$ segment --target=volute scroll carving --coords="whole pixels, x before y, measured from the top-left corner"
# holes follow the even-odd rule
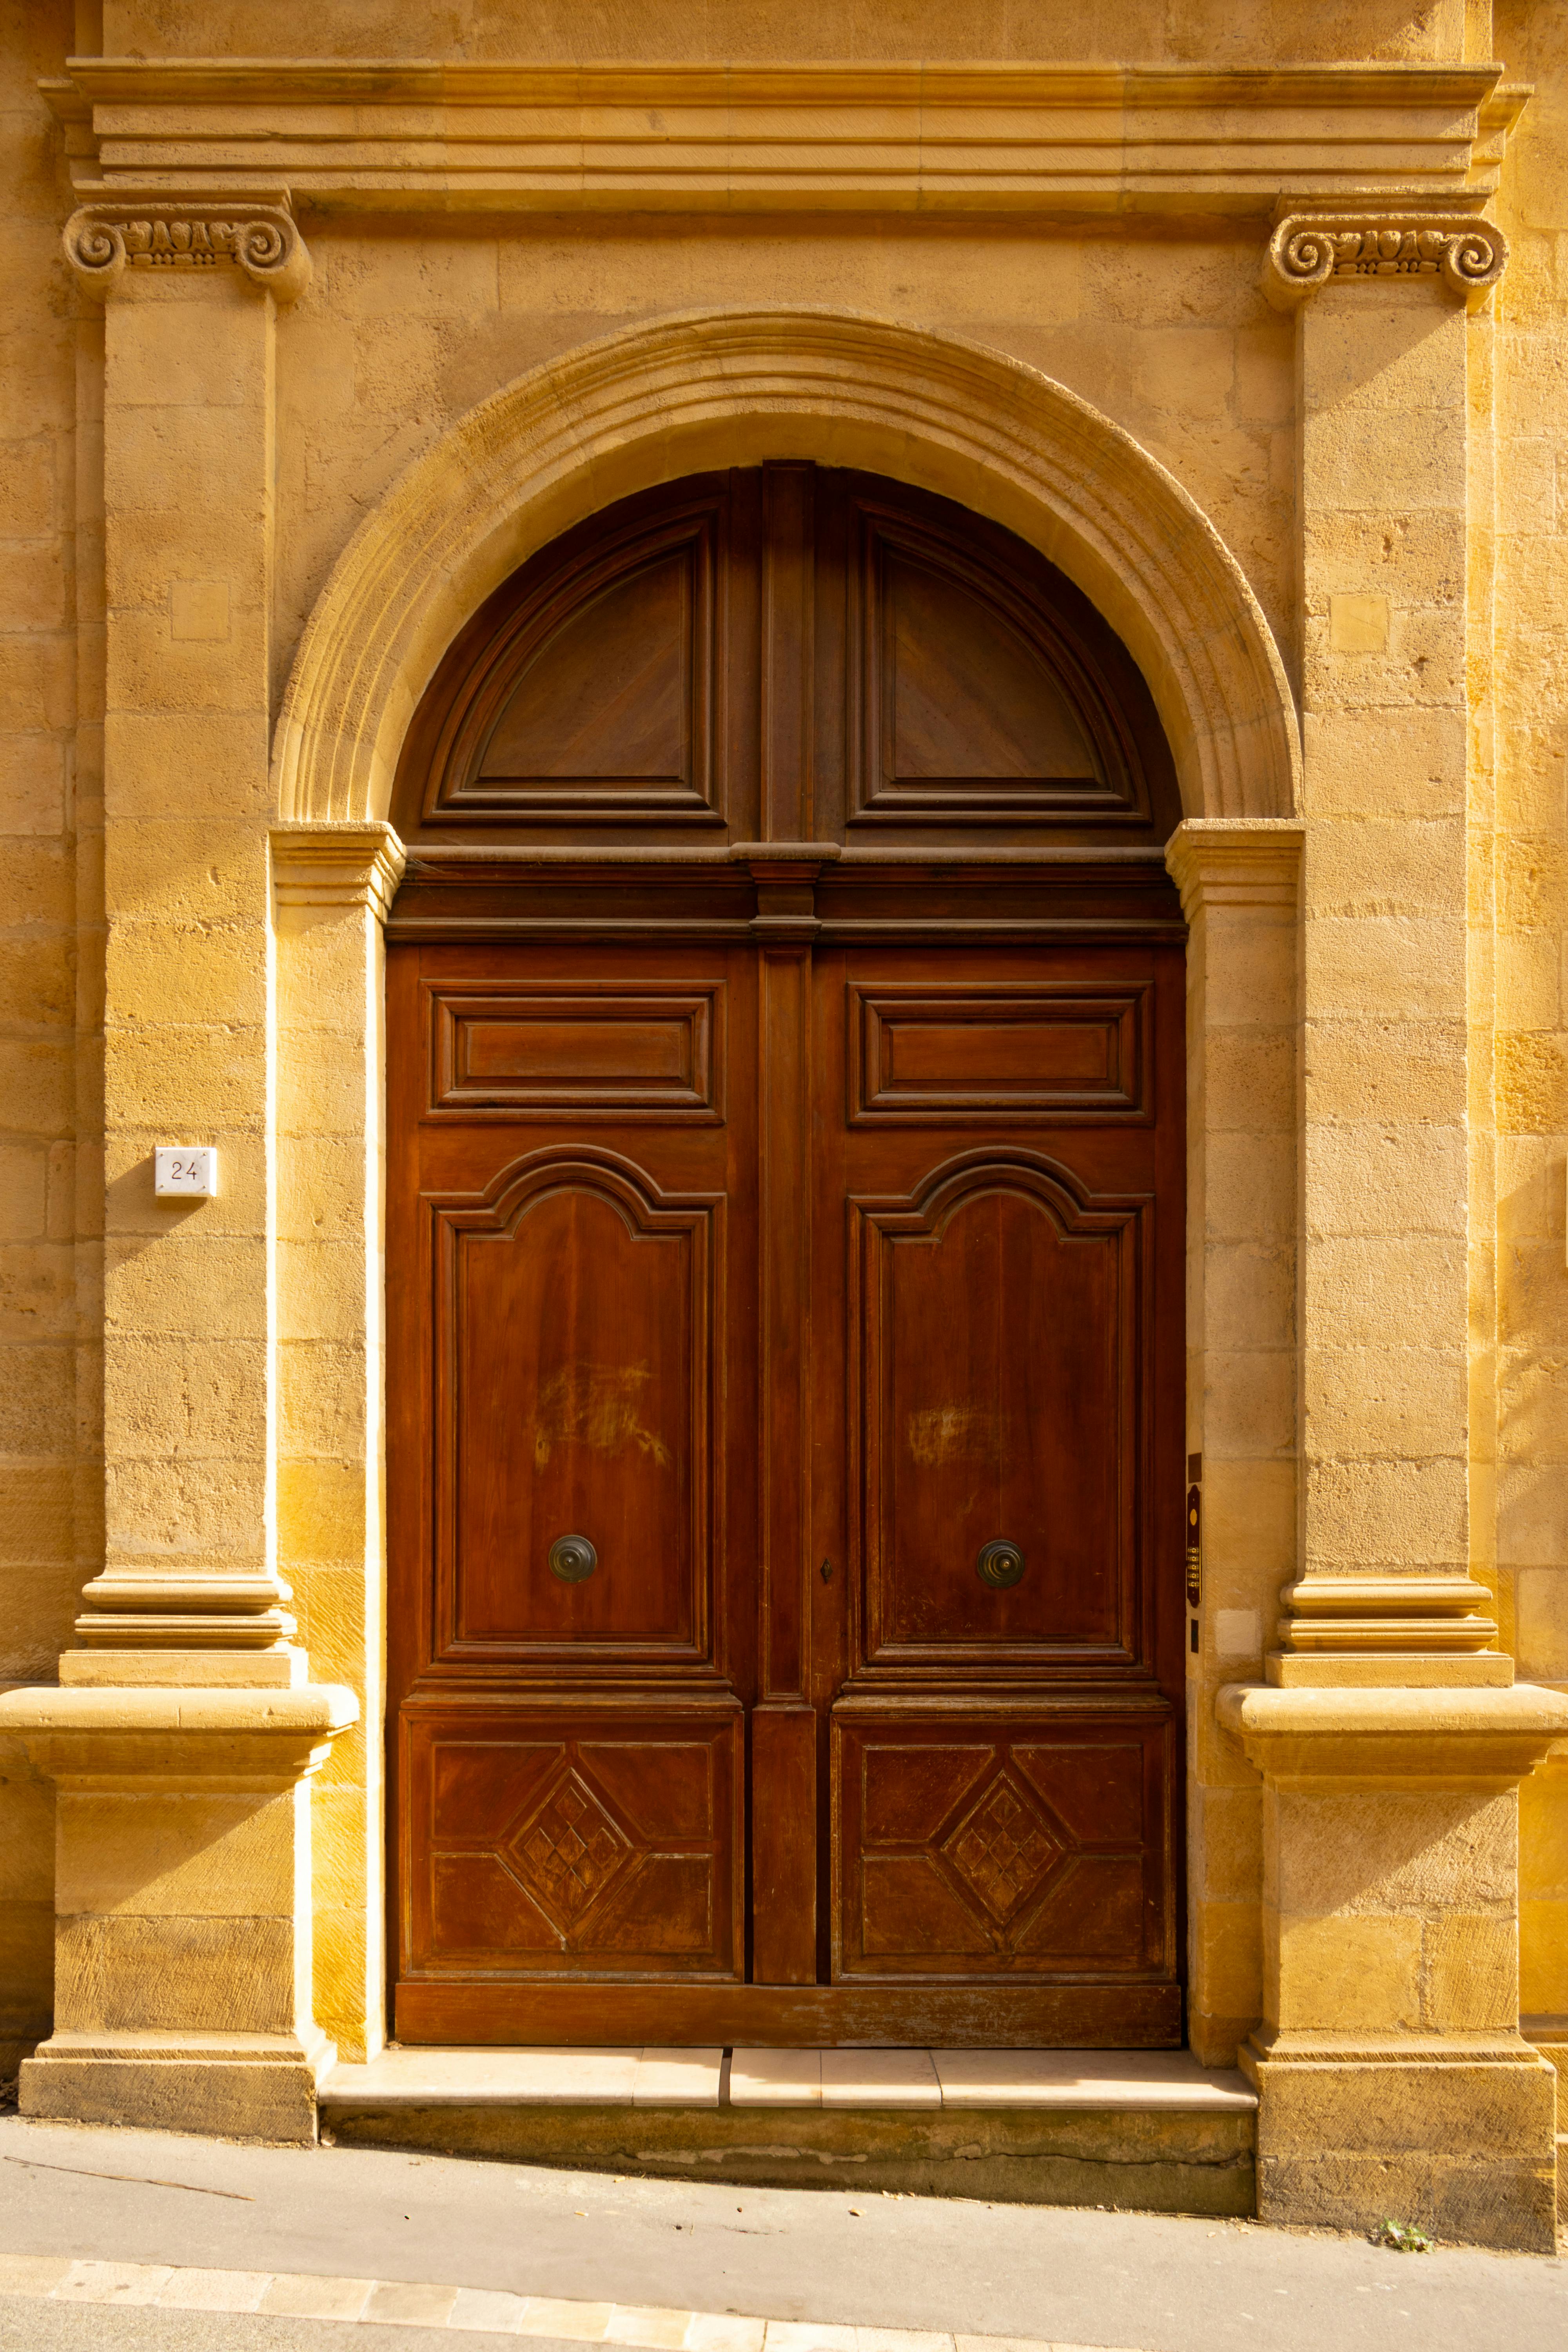
[[[286,305],[301,294],[311,278],[310,256],[292,217],[287,188],[273,187],[169,194],[131,187],[107,192],[79,207],[66,225],[63,240],[66,257],[80,288],[104,300],[121,281],[127,267],[190,269],[229,264],[238,267],[251,284]]]
[[[1444,215],[1436,211],[1379,212],[1372,215],[1289,215],[1278,224],[1265,254],[1262,289],[1271,306],[1287,312],[1297,309],[1329,283],[1354,278],[1437,278],[1447,291],[1474,310],[1500,280],[1508,260],[1507,240],[1494,225],[1472,215]]]

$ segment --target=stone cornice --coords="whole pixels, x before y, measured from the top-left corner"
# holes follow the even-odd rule
[[[1501,83],[1500,66],[1344,66],[1237,70],[1028,64],[557,65],[360,61],[73,58],[68,79],[41,84],[84,167],[108,177],[154,174],[172,188],[187,173],[279,174],[302,199],[375,209],[778,209],[1057,213],[1268,213],[1283,189],[1328,197],[1370,188],[1410,200],[1494,185],[1502,144],[1528,94]]]
[[[1483,303],[1504,273],[1509,250],[1501,231],[1468,207],[1389,206],[1372,202],[1340,211],[1289,211],[1279,221],[1265,252],[1261,289],[1273,308],[1293,311],[1330,283],[1432,278],[1472,310]]]
[[[275,826],[270,835],[274,897],[279,907],[364,907],[384,922],[405,870],[407,856],[398,835],[389,824],[374,821],[358,824],[297,824]]]
[[[171,193],[166,186],[100,182],[77,188],[85,200],[66,224],[64,252],[79,287],[99,299],[107,299],[131,268],[190,270],[236,266],[251,284],[284,304],[294,300],[310,280],[310,257],[293,221],[288,188],[275,184],[245,186],[205,182]]]

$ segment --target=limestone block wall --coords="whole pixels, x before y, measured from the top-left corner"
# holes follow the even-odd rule
[[[644,0],[632,8],[622,0],[383,0],[352,12],[354,53],[376,58],[591,60],[679,57],[696,60],[912,58],[1239,63],[1343,58],[1436,60],[1486,53],[1482,9],[1471,0],[1360,0],[1352,12],[1340,0],[1244,0],[1220,8],[1196,0],[1114,0],[1095,11],[1065,10],[1058,0],[902,0],[896,8],[864,0]],[[102,0],[103,48],[109,55],[318,56],[333,52],[322,37],[321,9],[306,0],[212,0],[196,11],[171,0]]]
[[[1507,0],[1495,10],[1495,47],[1536,93],[1510,149],[1497,213],[1513,245],[1498,323],[1496,661],[1497,665],[1496,1003],[1497,1241],[1496,1280],[1496,1543],[1502,1643],[1516,1654],[1520,1676],[1568,1688],[1568,21],[1562,12]],[[1568,1769],[1561,1760],[1521,1790],[1521,2008],[1527,2017],[1568,2017]]]
[[[1310,711],[1310,1067],[1298,1058],[1296,885],[1232,877],[1196,924],[1192,1114],[1208,1134],[1188,1267],[1204,1333],[1191,1366],[1192,1444],[1205,1454],[1209,1580],[1190,1719],[1194,2038],[1224,2062],[1261,2009],[1263,1860],[1258,1774],[1214,1720],[1216,1691],[1261,1674],[1279,1586],[1305,1569],[1468,1570],[1497,1587],[1502,1641],[1527,1678],[1568,1684],[1568,30],[1558,10],[1436,0],[1270,0],[1237,7],[1121,0],[1087,18],[1044,0],[618,5],[613,0],[416,0],[328,20],[300,0],[105,0],[101,12],[38,0],[0,37],[0,208],[9,256],[0,349],[0,1684],[52,1681],[83,1582],[138,1562],[164,1498],[208,1566],[287,1577],[313,1676],[354,1690],[362,1714],[314,1784],[316,2016],[351,2058],[374,2041],[380,2005],[379,1805],[379,985],[374,914],[358,889],[279,877],[267,837],[266,742],[307,621],[344,545],[407,467],[501,386],[616,330],[722,305],[833,308],[966,337],[1053,376],[1130,432],[1189,492],[1241,566]],[[1315,431],[1303,436],[1298,327],[1258,291],[1259,222],[800,215],[786,219],[306,215],[314,278],[268,325],[253,288],[143,278],[110,306],[117,645],[110,1111],[112,1528],[102,1512],[101,826],[104,313],[80,299],[58,255],[70,194],[60,131],[34,89],[70,54],[607,58],[1100,58],[1215,64],[1344,58],[1505,60],[1537,87],[1496,205],[1515,259],[1491,310],[1470,320],[1436,288],[1324,294],[1305,327]],[[0,2062],[48,2024],[51,1800],[18,1752],[0,1751]],[[1527,1781],[1521,1804],[1522,2009],[1568,2017],[1568,1771]],[[230,1186],[177,1260],[142,1179],[154,1134],[195,1118],[223,1146]],[[1314,1138],[1307,1210],[1320,1287],[1297,1299],[1301,1088]],[[1321,522],[1300,565],[1299,461]],[[1315,1321],[1298,1396],[1299,1306]],[[1334,971],[1333,940],[1353,936],[1360,963]],[[1387,463],[1366,468],[1382,408]]]
[[[5,293],[0,310],[0,1686],[52,1679],[97,1543],[100,1447],[95,1429],[97,1177],[86,1150],[79,1181],[76,1141],[91,1141],[97,1009],[95,879],[100,768],[93,661],[100,635],[92,584],[92,450],[77,448],[77,373],[90,375],[91,327],[83,335],[58,245],[60,209],[71,200],[58,130],[33,87],[37,75],[56,69],[74,30],[69,0],[10,11],[0,47],[0,187]],[[0,2079],[13,2070],[17,2046],[36,2040],[50,2017],[53,1930],[53,1796],[16,1742],[0,1743]],[[79,499],[87,507],[79,571]]]
[[[1257,228],[1166,231],[1130,243],[1124,230],[861,220],[752,223],[511,219],[501,225],[333,218],[311,223],[312,283],[278,327],[278,599],[273,644],[275,692],[281,692],[303,625],[345,540],[401,473],[466,412],[516,377],[599,337],[666,314],[714,307],[829,308],[964,335],[1058,379],[1127,429],[1173,473],[1212,521],[1242,567],[1288,659],[1294,638],[1292,327],[1260,295]]]

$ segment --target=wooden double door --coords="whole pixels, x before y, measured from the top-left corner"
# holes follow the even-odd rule
[[[404,2041],[1168,2043],[1179,2041],[1184,978],[1179,938],[965,942],[746,936],[615,940],[399,941],[389,951],[390,1644],[396,2032]]]

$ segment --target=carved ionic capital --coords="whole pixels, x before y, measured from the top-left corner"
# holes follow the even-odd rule
[[[305,289],[311,273],[310,257],[292,217],[287,188],[273,187],[172,194],[132,187],[108,189],[79,207],[67,224],[63,238],[66,258],[83,290],[105,299],[130,268],[187,270],[236,266],[255,287],[269,291],[279,304],[291,302]]]
[[[1496,226],[1474,215],[1447,215],[1436,211],[1383,211],[1357,214],[1290,214],[1279,221],[1266,250],[1261,282],[1266,298],[1278,310],[1293,311],[1328,283],[1353,279],[1436,278],[1446,289],[1474,310],[1501,278],[1508,258],[1507,240]]]

